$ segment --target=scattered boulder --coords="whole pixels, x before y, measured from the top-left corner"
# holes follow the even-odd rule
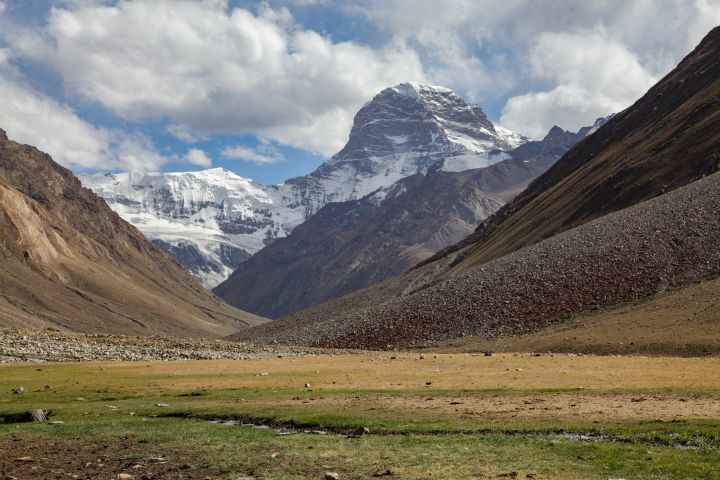
[[[49,411],[44,411],[40,409],[32,409],[27,412],[27,417],[29,421],[36,422],[44,422],[48,420]]]
[[[359,427],[354,431],[354,435],[357,436],[362,436],[370,434],[370,430],[368,427],[362,426],[360,427]]]
[[[382,472],[378,472],[373,474],[372,476],[375,477],[383,477],[394,476],[394,473],[390,470],[389,469]]]

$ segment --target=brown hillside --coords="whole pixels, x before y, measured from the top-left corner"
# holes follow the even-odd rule
[[[493,338],[530,332],[565,319],[572,313],[644,298],[653,293],[683,286],[693,279],[720,271],[720,172],[659,197],[608,215],[481,265],[424,289],[383,304],[367,304],[344,315],[333,314],[329,310],[327,316],[299,322],[290,317],[246,331],[245,337],[318,346],[381,348],[430,344],[449,339],[468,336]]]
[[[19,327],[57,327],[76,331],[172,335],[219,335],[228,334],[244,326],[260,323],[262,319],[230,307],[205,290],[183,269],[116,214],[98,197],[83,187],[70,171],[58,165],[47,155],[32,147],[8,140],[4,132],[0,130],[0,285],[0,326]]]
[[[543,238],[556,241],[557,235],[632,205],[650,208],[642,202],[674,190],[720,170],[720,27],[713,29],[690,55],[631,107],[617,115],[592,135],[578,144],[514,200],[488,219],[466,240],[435,255],[413,271],[380,284],[285,318],[282,325],[271,325],[247,333],[264,339],[281,338],[291,341],[311,341],[309,336],[294,334],[310,325],[332,324],[334,332],[345,330],[342,339],[335,333],[316,335],[315,342],[350,344],[362,341],[378,347],[428,342],[435,339],[459,337],[465,335],[494,336],[538,327],[556,316],[597,304],[607,305],[644,293],[666,289],[674,275],[669,275],[664,263],[642,263],[642,259],[653,258],[651,232],[611,232],[634,242],[642,237],[648,251],[634,250],[603,259],[617,263],[598,273],[593,259],[581,256],[582,251],[593,256],[627,239],[598,232],[596,236],[610,243],[594,242],[591,250],[584,244],[574,244],[581,250],[543,253],[558,262],[550,265],[535,256],[526,256]],[[516,267],[513,274],[543,288],[549,298],[527,291],[521,299],[511,285],[489,292],[485,278],[491,261],[497,278],[511,273],[496,270],[516,254],[529,264]],[[678,252],[662,259],[698,272],[715,253],[711,250],[698,250],[686,258]],[[593,285],[584,283],[588,278],[599,283],[607,272],[613,272],[616,292],[592,291]],[[689,227],[674,223],[668,234],[677,235],[680,242],[694,242]],[[694,229],[711,229],[718,211],[707,210],[706,217],[697,219]],[[373,332],[364,341],[364,330],[351,335],[355,322],[364,323],[372,314]],[[648,211],[655,229],[666,233],[671,226]],[[566,294],[577,290],[574,280],[589,290],[576,300]],[[555,278],[564,278],[565,290],[547,290]],[[560,295],[561,309],[546,311],[555,295]],[[643,273],[626,271],[619,266],[643,264]],[[582,277],[567,277],[579,267],[587,269]],[[573,257],[579,264],[567,264],[563,259]],[[508,305],[497,311],[498,302]],[[472,301],[486,302],[482,307]],[[433,292],[444,292],[437,298]]]
[[[694,282],[686,287],[652,296],[635,302],[629,302],[615,306],[583,312],[566,321],[528,334],[489,339],[471,337],[452,340],[442,345],[433,346],[432,351],[449,352],[554,352],[581,353],[601,355],[623,355],[636,354],[666,356],[720,356],[720,279],[715,275],[709,275]]]
[[[459,272],[609,213],[662,194],[720,170],[720,27],[715,27],[680,64],[633,105],[613,118],[597,132],[576,146],[513,201],[483,223],[472,236],[457,247],[471,246],[449,273]]]

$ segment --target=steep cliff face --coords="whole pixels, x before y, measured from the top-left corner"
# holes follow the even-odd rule
[[[484,167],[508,158],[504,153],[527,140],[523,137],[493,125],[478,106],[468,104],[447,88],[405,83],[383,90],[358,112],[346,146],[309,175],[291,179],[281,185],[262,185],[222,169],[213,169],[197,172],[131,174],[99,174],[81,177],[83,184],[104,198],[113,209],[177,259],[208,287],[213,287],[228,277],[238,264],[278,238],[282,238],[329,203],[356,200],[409,176],[426,173],[440,159],[448,159],[444,169],[450,172]]]
[[[465,169],[477,168],[502,160],[501,156],[492,157],[487,154],[510,150],[527,141],[525,137],[495,126],[488,120],[480,107],[466,103],[455,93],[447,88],[409,83],[405,83],[384,90],[356,114],[348,142],[343,149],[308,176],[292,179],[287,182],[306,206],[306,215],[310,215],[327,203],[357,199],[408,176],[425,172],[440,159],[459,156],[470,157]]]
[[[223,335],[241,327],[261,322],[260,318],[231,308],[205,290],[184,269],[151,243],[134,227],[124,221],[97,196],[83,187],[70,171],[58,165],[47,155],[32,147],[11,142],[0,130],[0,256],[4,257],[0,269],[0,326],[50,326],[82,331],[175,335]]]

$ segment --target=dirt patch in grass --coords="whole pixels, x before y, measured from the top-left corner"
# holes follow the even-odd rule
[[[720,419],[720,394],[699,392],[687,393],[598,393],[577,391],[571,392],[521,394],[492,393],[473,393],[457,395],[394,396],[390,395],[368,396],[321,397],[310,400],[297,398],[294,403],[322,407],[334,406],[339,409],[358,410],[376,410],[380,409],[404,411],[412,410],[428,414],[447,415],[504,422],[510,420],[545,419],[582,421],[613,421],[659,419],[669,421],[679,419]]]
[[[223,474],[205,462],[203,458],[190,452],[177,450],[166,446],[160,447],[154,445],[149,448],[147,444],[133,436],[115,437],[99,437],[93,436],[72,438],[50,437],[23,434],[19,435],[0,436],[0,478],[35,479],[85,478],[90,479],[117,479],[120,474],[132,475],[133,480],[143,480],[175,478],[194,479],[218,478]]]

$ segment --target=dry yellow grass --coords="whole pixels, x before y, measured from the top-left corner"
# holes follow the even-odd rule
[[[425,388],[427,382],[432,382],[432,389],[564,389],[581,387],[587,389],[639,389],[662,388],[697,389],[720,389],[720,358],[713,357],[697,358],[602,356],[559,354],[535,356],[528,354],[496,354],[489,357],[479,354],[385,353],[377,353],[292,357],[239,361],[191,361],[147,363],[84,363],[77,374],[112,379],[153,377],[153,388],[168,391],[207,387],[216,389],[238,387],[271,389],[302,388],[308,381],[314,390],[377,389],[399,390]],[[68,373],[74,370],[72,365],[56,365]],[[0,375],[9,370],[19,367],[0,366]]]

